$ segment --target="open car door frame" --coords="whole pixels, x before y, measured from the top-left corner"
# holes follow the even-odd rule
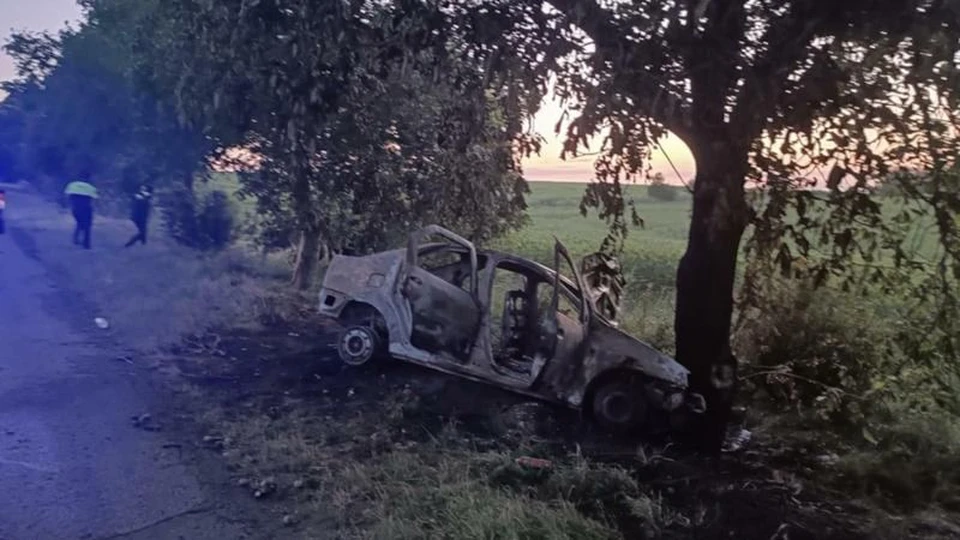
[[[553,288],[549,313],[541,319],[538,334],[540,342],[537,347],[537,360],[534,364],[531,374],[531,385],[537,381],[547,364],[564,359],[557,359],[557,351],[560,340],[564,339],[564,332],[559,322],[559,305],[562,283],[560,270],[561,260],[565,260],[573,274],[573,283],[577,287],[581,305],[579,321],[583,333],[580,337],[581,342],[589,332],[592,309],[582,278],[567,249],[555,236],[555,243],[554,249]]]
[[[406,256],[406,265],[404,279],[409,276],[409,269],[419,266],[419,247],[425,239],[431,236],[440,236],[455,244],[465,247],[468,251],[471,269],[470,278],[471,287],[470,294],[479,305],[480,301],[478,294],[478,257],[476,248],[472,242],[453,232],[438,225],[430,225],[413,232],[408,237]]]
[[[476,248],[470,241],[438,225],[430,225],[411,233],[408,238],[405,261],[398,282],[398,292],[409,312],[409,343],[415,348],[431,354],[437,354],[448,357],[460,363],[468,363],[482,326],[483,316],[483,307],[478,295],[478,257]],[[466,249],[469,259],[469,291],[420,266],[419,252],[424,240],[432,236],[440,236],[452,244]],[[465,297],[469,297],[470,312],[464,313],[466,306]]]

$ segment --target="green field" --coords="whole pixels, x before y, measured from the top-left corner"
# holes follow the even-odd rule
[[[638,185],[627,187],[627,199],[633,199],[644,224],[643,228],[631,228],[621,261],[627,283],[620,317],[623,328],[652,342],[664,350],[673,351],[673,314],[675,271],[685,248],[692,198],[679,187],[677,200],[670,202],[651,200],[646,195],[646,186]],[[531,193],[528,197],[530,223],[521,230],[493,242],[491,247],[529,257],[549,266],[553,264],[553,236],[561,240],[577,261],[580,257],[597,250],[608,231],[608,225],[592,212],[585,217],[580,214],[579,207],[585,184],[530,182]]]
[[[494,242],[494,247],[528,256],[552,265],[553,236],[559,238],[576,258],[597,250],[609,227],[592,212],[585,217],[580,214],[579,205],[584,189],[584,184],[535,182],[530,184],[532,193],[528,197],[530,224],[520,231]],[[691,202],[690,196],[684,193],[674,202],[661,202],[646,198],[646,186],[629,186],[626,195],[635,201],[637,210],[644,221],[644,227],[632,229],[629,234],[623,259],[625,274],[631,288],[648,285],[673,287],[676,266],[685,248]]]
[[[529,257],[552,266],[553,256],[552,248],[554,235],[560,239],[576,259],[597,250],[608,231],[608,225],[592,212],[585,217],[580,214],[579,205],[586,184],[539,182],[530,182],[531,192],[527,198],[530,221],[523,229],[492,242],[489,247]],[[679,187],[677,201],[662,202],[649,199],[646,195],[646,186],[627,186],[627,197],[635,201],[637,210],[644,221],[644,228],[634,228],[630,231],[623,260],[624,268],[629,288],[652,286],[673,288],[676,266],[685,248],[691,205],[691,197]],[[230,194],[236,203],[241,223],[251,218],[253,201],[239,201],[235,195],[240,185],[235,175],[214,173],[205,189],[220,189]]]

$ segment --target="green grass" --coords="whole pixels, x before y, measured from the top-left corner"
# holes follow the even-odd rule
[[[494,242],[490,247],[530,257],[552,266],[553,237],[560,239],[576,259],[597,250],[608,231],[608,226],[592,212],[585,217],[580,214],[579,205],[584,189],[584,184],[536,182],[530,184],[532,193],[528,197],[530,224],[522,230]],[[685,247],[692,201],[689,195],[683,193],[676,201],[668,202],[653,201],[646,196],[646,186],[629,186],[626,195],[635,201],[637,210],[644,222],[644,227],[631,229],[627,239],[625,253],[622,261],[628,284],[628,292],[635,292],[649,285],[672,288],[674,283],[676,267]]]
[[[528,482],[529,471],[518,470],[513,460],[522,449],[480,451],[449,440],[386,446],[369,459],[343,459],[330,440],[367,441],[367,436],[333,437],[304,426],[245,417],[234,422],[216,422],[230,440],[246,442],[228,452],[251,462],[240,467],[261,477],[276,476],[291,485],[307,473],[316,475],[317,491],[299,491],[299,516],[325,516],[345,538],[619,538],[624,531],[614,515],[638,521],[645,534],[654,537],[669,528],[691,521],[638,484],[625,471],[573,458],[556,459],[548,477]],[[840,458],[835,472],[825,483],[855,495],[888,498],[892,507],[904,508],[904,501],[960,509],[956,457],[960,437],[955,418],[940,411],[917,413],[917,401],[903,398],[922,385],[895,384],[906,377],[892,365],[908,359],[890,348],[893,330],[911,322],[898,316],[905,299],[895,295],[864,299],[829,289],[809,290],[815,302],[798,302],[800,291],[767,287],[770,300],[751,319],[755,325],[740,333],[739,356],[756,377],[745,382],[742,395],[766,413],[782,412],[771,404],[789,405],[791,418],[813,418],[819,436],[832,432],[845,441],[822,448],[836,450]],[[622,261],[628,283],[623,302],[622,327],[666,352],[673,353],[673,302],[675,271],[686,245],[692,198],[684,192],[673,202],[649,200],[645,186],[631,186],[627,190],[646,226],[631,229]],[[489,245],[552,265],[553,236],[562,240],[576,260],[598,248],[609,229],[594,213],[581,217],[579,207],[584,184],[532,183],[528,203],[529,225]],[[234,195],[239,183],[234,175],[216,175],[206,187]],[[391,432],[382,419],[403,409],[387,405],[374,413],[375,423],[356,422],[383,433]],[[876,381],[887,381],[892,389],[874,393]],[[922,252],[930,249],[927,237],[917,241]],[[495,302],[510,284],[497,284]],[[801,287],[804,283],[788,279],[782,287]],[[930,370],[910,357],[915,371]],[[237,204],[249,213],[252,203],[243,200]],[[759,377],[759,368],[778,375]],[[320,423],[327,429],[342,423]]]

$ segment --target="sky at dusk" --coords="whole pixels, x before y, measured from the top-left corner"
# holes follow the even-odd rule
[[[79,19],[81,12],[79,7],[74,0],[0,0],[0,39],[5,44],[12,31],[56,31],[65,27],[67,22],[75,23]],[[14,67],[12,61],[5,53],[0,52],[0,80],[8,80],[14,75]]]
[[[568,158],[565,162],[559,159],[563,142],[552,133],[561,113],[561,106],[556,102],[548,99],[535,119],[536,129],[548,140],[540,155],[524,160],[524,170],[528,179],[535,181],[584,182],[593,176],[593,157]],[[56,31],[65,27],[68,22],[75,24],[81,14],[80,9],[73,0],[0,0],[0,39],[5,42],[12,31]],[[671,137],[662,142],[663,152],[655,148],[653,159],[654,170],[663,174],[668,183],[680,184],[678,176],[664,156],[665,152],[687,182],[696,174],[692,157],[686,146],[679,140]],[[0,80],[9,80],[14,74],[14,67],[10,58],[0,51]],[[598,139],[593,145],[600,145]],[[596,151],[596,147],[590,149]]]

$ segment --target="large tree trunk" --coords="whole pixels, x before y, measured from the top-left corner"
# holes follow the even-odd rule
[[[312,286],[314,275],[318,262],[321,243],[321,234],[315,218],[311,195],[310,183],[308,174],[301,172],[296,175],[292,193],[294,207],[299,227],[299,239],[297,253],[292,282],[295,287],[301,290],[307,290]]]
[[[748,220],[748,211],[743,188],[746,158],[724,143],[716,143],[698,154],[693,210],[687,249],[680,262],[677,275],[677,301],[675,321],[677,360],[691,370],[690,384],[693,391],[701,393],[706,400],[707,411],[691,423],[687,434],[693,444],[703,451],[714,453],[719,451],[725,437],[735,391],[737,376],[737,361],[731,351],[730,340],[734,285],[737,255],[741,239]]]
[[[307,290],[312,286],[314,277],[319,259],[321,243],[319,233],[308,230],[301,230],[300,237],[292,281],[293,285],[300,290]]]

